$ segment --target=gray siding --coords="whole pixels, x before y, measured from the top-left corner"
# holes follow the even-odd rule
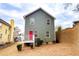
[[[42,11],[40,10],[38,11],[33,14],[29,16],[25,19],[25,40],[28,40],[28,32],[32,30],[32,31],[36,32],[34,31],[37,31],[38,37],[42,38],[40,39],[46,41],[45,39],[46,35],[46,32],[49,31],[50,33],[50,38],[46,40],[48,41],[52,41],[55,40],[54,26],[54,22],[53,18],[52,18]],[[30,26],[30,18],[34,18],[35,19],[35,23],[34,26]],[[48,25],[47,26],[47,21],[48,19],[52,22]],[[31,27],[31,28],[30,29],[30,27]]]

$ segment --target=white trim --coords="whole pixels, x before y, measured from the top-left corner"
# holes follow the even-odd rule
[[[28,36],[28,40],[22,41],[22,43],[34,43],[35,41],[35,37],[33,33],[33,40],[29,40],[29,34]]]

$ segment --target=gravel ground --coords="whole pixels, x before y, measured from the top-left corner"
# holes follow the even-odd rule
[[[4,49],[0,50],[0,56],[78,56],[79,54],[79,48],[76,47],[71,44],[59,43],[57,44],[49,44],[47,45],[45,44],[39,47],[34,47],[36,48],[32,49],[29,47],[23,47],[23,50],[20,52],[17,51],[16,44],[13,45]]]

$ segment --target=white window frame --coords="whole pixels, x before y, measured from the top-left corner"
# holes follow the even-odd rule
[[[35,24],[35,20],[32,16],[30,19],[30,25],[34,25]]]

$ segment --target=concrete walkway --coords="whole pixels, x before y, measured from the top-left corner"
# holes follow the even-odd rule
[[[27,55],[34,56],[59,56],[63,55],[67,56],[74,55],[79,55],[79,48],[73,46],[70,44],[61,43],[57,44],[53,44],[43,45],[39,47],[34,47],[36,48],[32,49],[29,47],[24,47],[22,51],[20,52],[18,52],[16,48],[16,44],[13,45],[4,49],[0,50],[0,55],[3,56],[29,56]]]

